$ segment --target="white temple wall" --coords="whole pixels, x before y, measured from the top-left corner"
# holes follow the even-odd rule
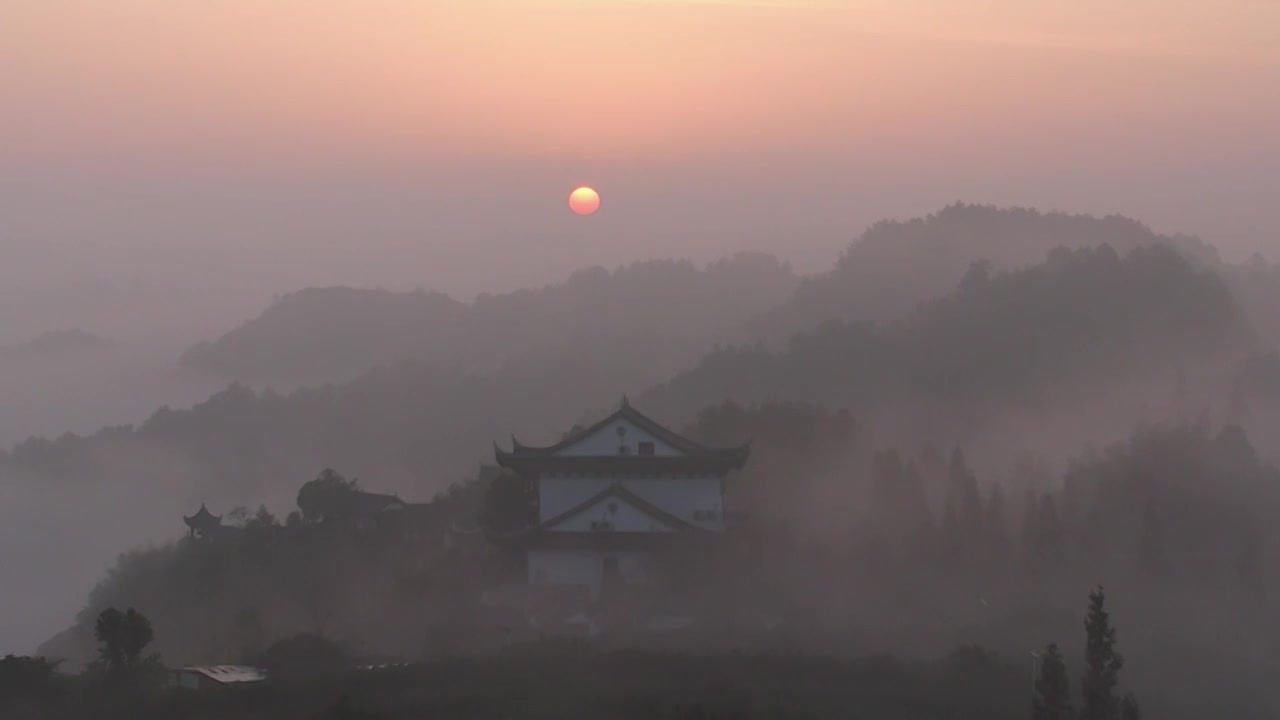
[[[626,533],[669,533],[677,530],[674,526],[633,505],[624,498],[609,496],[555,525],[550,530],[556,532],[593,532],[606,531]]]
[[[591,435],[581,439],[572,445],[559,451],[556,455],[567,456],[603,456],[610,457],[619,455],[619,446],[626,446],[626,455],[639,455],[640,443],[649,442],[654,444],[653,455],[669,457],[684,455],[681,451],[659,439],[655,436],[629,421],[620,420],[600,428]],[[626,432],[620,438],[617,431],[621,426]]]

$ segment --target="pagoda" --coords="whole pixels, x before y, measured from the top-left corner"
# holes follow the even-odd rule
[[[221,516],[215,516],[207,510],[203,502],[198,511],[192,516],[183,516],[184,523],[188,526],[190,537],[198,537],[205,539],[212,537],[221,527]]]
[[[513,438],[510,452],[495,446],[497,463],[525,479],[534,505],[531,526],[507,540],[517,539],[527,552],[527,582],[533,586],[573,586],[587,589],[591,598],[599,598],[602,589],[642,583],[650,579],[653,555],[665,552],[680,553],[725,530],[725,476],[746,464],[750,446],[715,448],[701,445],[662,426],[634,409],[624,396],[619,410],[587,428],[576,430],[556,444],[543,447],[526,446]]]

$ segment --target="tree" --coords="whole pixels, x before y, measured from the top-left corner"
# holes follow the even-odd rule
[[[59,692],[58,662],[39,657],[32,657],[8,655],[0,659],[0,711],[7,711],[28,703],[45,703],[55,698]]]
[[[300,677],[338,673],[347,668],[350,662],[349,652],[344,646],[320,635],[305,633],[277,641],[268,648],[260,659],[260,663],[273,677]]]
[[[1070,701],[1069,681],[1064,660],[1056,643],[1050,643],[1041,657],[1039,670],[1035,683],[1033,702],[1032,720],[1069,720],[1075,716]]]
[[[358,480],[348,480],[332,469],[324,469],[317,478],[306,483],[300,489],[296,501],[305,521],[314,522],[341,517],[350,506],[351,496],[359,491]]]
[[[100,694],[97,700],[105,708],[102,717],[137,717],[147,692],[159,689],[164,683],[164,669],[156,656],[143,657],[143,652],[153,637],[153,630],[147,618],[133,608],[129,608],[123,613],[113,607],[100,612],[95,623],[95,636],[99,644],[100,661],[89,669]]]
[[[1122,703],[1117,695],[1118,676],[1124,662],[1123,656],[1116,650],[1116,632],[1105,609],[1105,593],[1100,585],[1090,596],[1089,611],[1085,622],[1086,634],[1085,670],[1081,682],[1083,701],[1081,720],[1118,720]]]
[[[494,477],[485,489],[479,522],[486,530],[499,533],[523,529],[531,520],[531,505],[527,482],[517,474],[509,472],[502,472]]]
[[[153,638],[153,629],[148,619],[131,607],[123,613],[112,607],[100,612],[95,624],[95,637],[99,644],[99,654],[108,672],[116,675],[132,673],[140,665],[143,651]]]
[[[244,526],[248,529],[267,529],[279,527],[279,521],[264,505],[260,505],[256,513],[245,521]]]
[[[245,506],[236,506],[227,512],[226,518],[229,524],[235,527],[245,527],[250,518],[249,509]]]

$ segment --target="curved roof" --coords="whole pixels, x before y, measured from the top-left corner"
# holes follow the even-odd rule
[[[212,515],[203,502],[199,509],[193,516],[184,516],[183,519],[188,526],[195,528],[206,527],[212,525],[219,525],[221,521],[221,516]]]
[[[638,456],[556,457],[557,462],[586,465],[606,462],[610,465],[657,465],[686,464],[690,461],[699,461],[736,468],[744,464],[749,453],[749,444],[728,448],[714,448],[703,445],[667,429],[632,407],[624,394],[618,410],[594,424],[571,434],[553,445],[539,447],[523,445],[513,435],[511,452],[506,452],[494,444],[495,454],[498,464],[504,467],[519,466],[530,460],[549,458],[609,425],[624,420],[642,429],[663,442],[680,451],[684,455],[677,457]]]

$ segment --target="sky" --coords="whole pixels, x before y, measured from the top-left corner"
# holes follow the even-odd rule
[[[278,293],[318,284],[440,288],[459,296],[551,282],[579,266],[669,256],[707,260],[739,250],[772,251],[806,272],[822,269],[867,225],[882,218],[916,216],[958,201],[1132,215],[1160,230],[1199,234],[1236,258],[1259,250],[1280,260],[1280,132],[1280,4],[1271,0],[1073,0],[353,0],[6,0],[0,8],[0,222],[0,289],[49,295],[104,283],[224,302],[228,317],[212,313],[212,327]],[[602,211],[587,219],[569,214],[564,198],[577,184],[594,184],[605,198]]]

